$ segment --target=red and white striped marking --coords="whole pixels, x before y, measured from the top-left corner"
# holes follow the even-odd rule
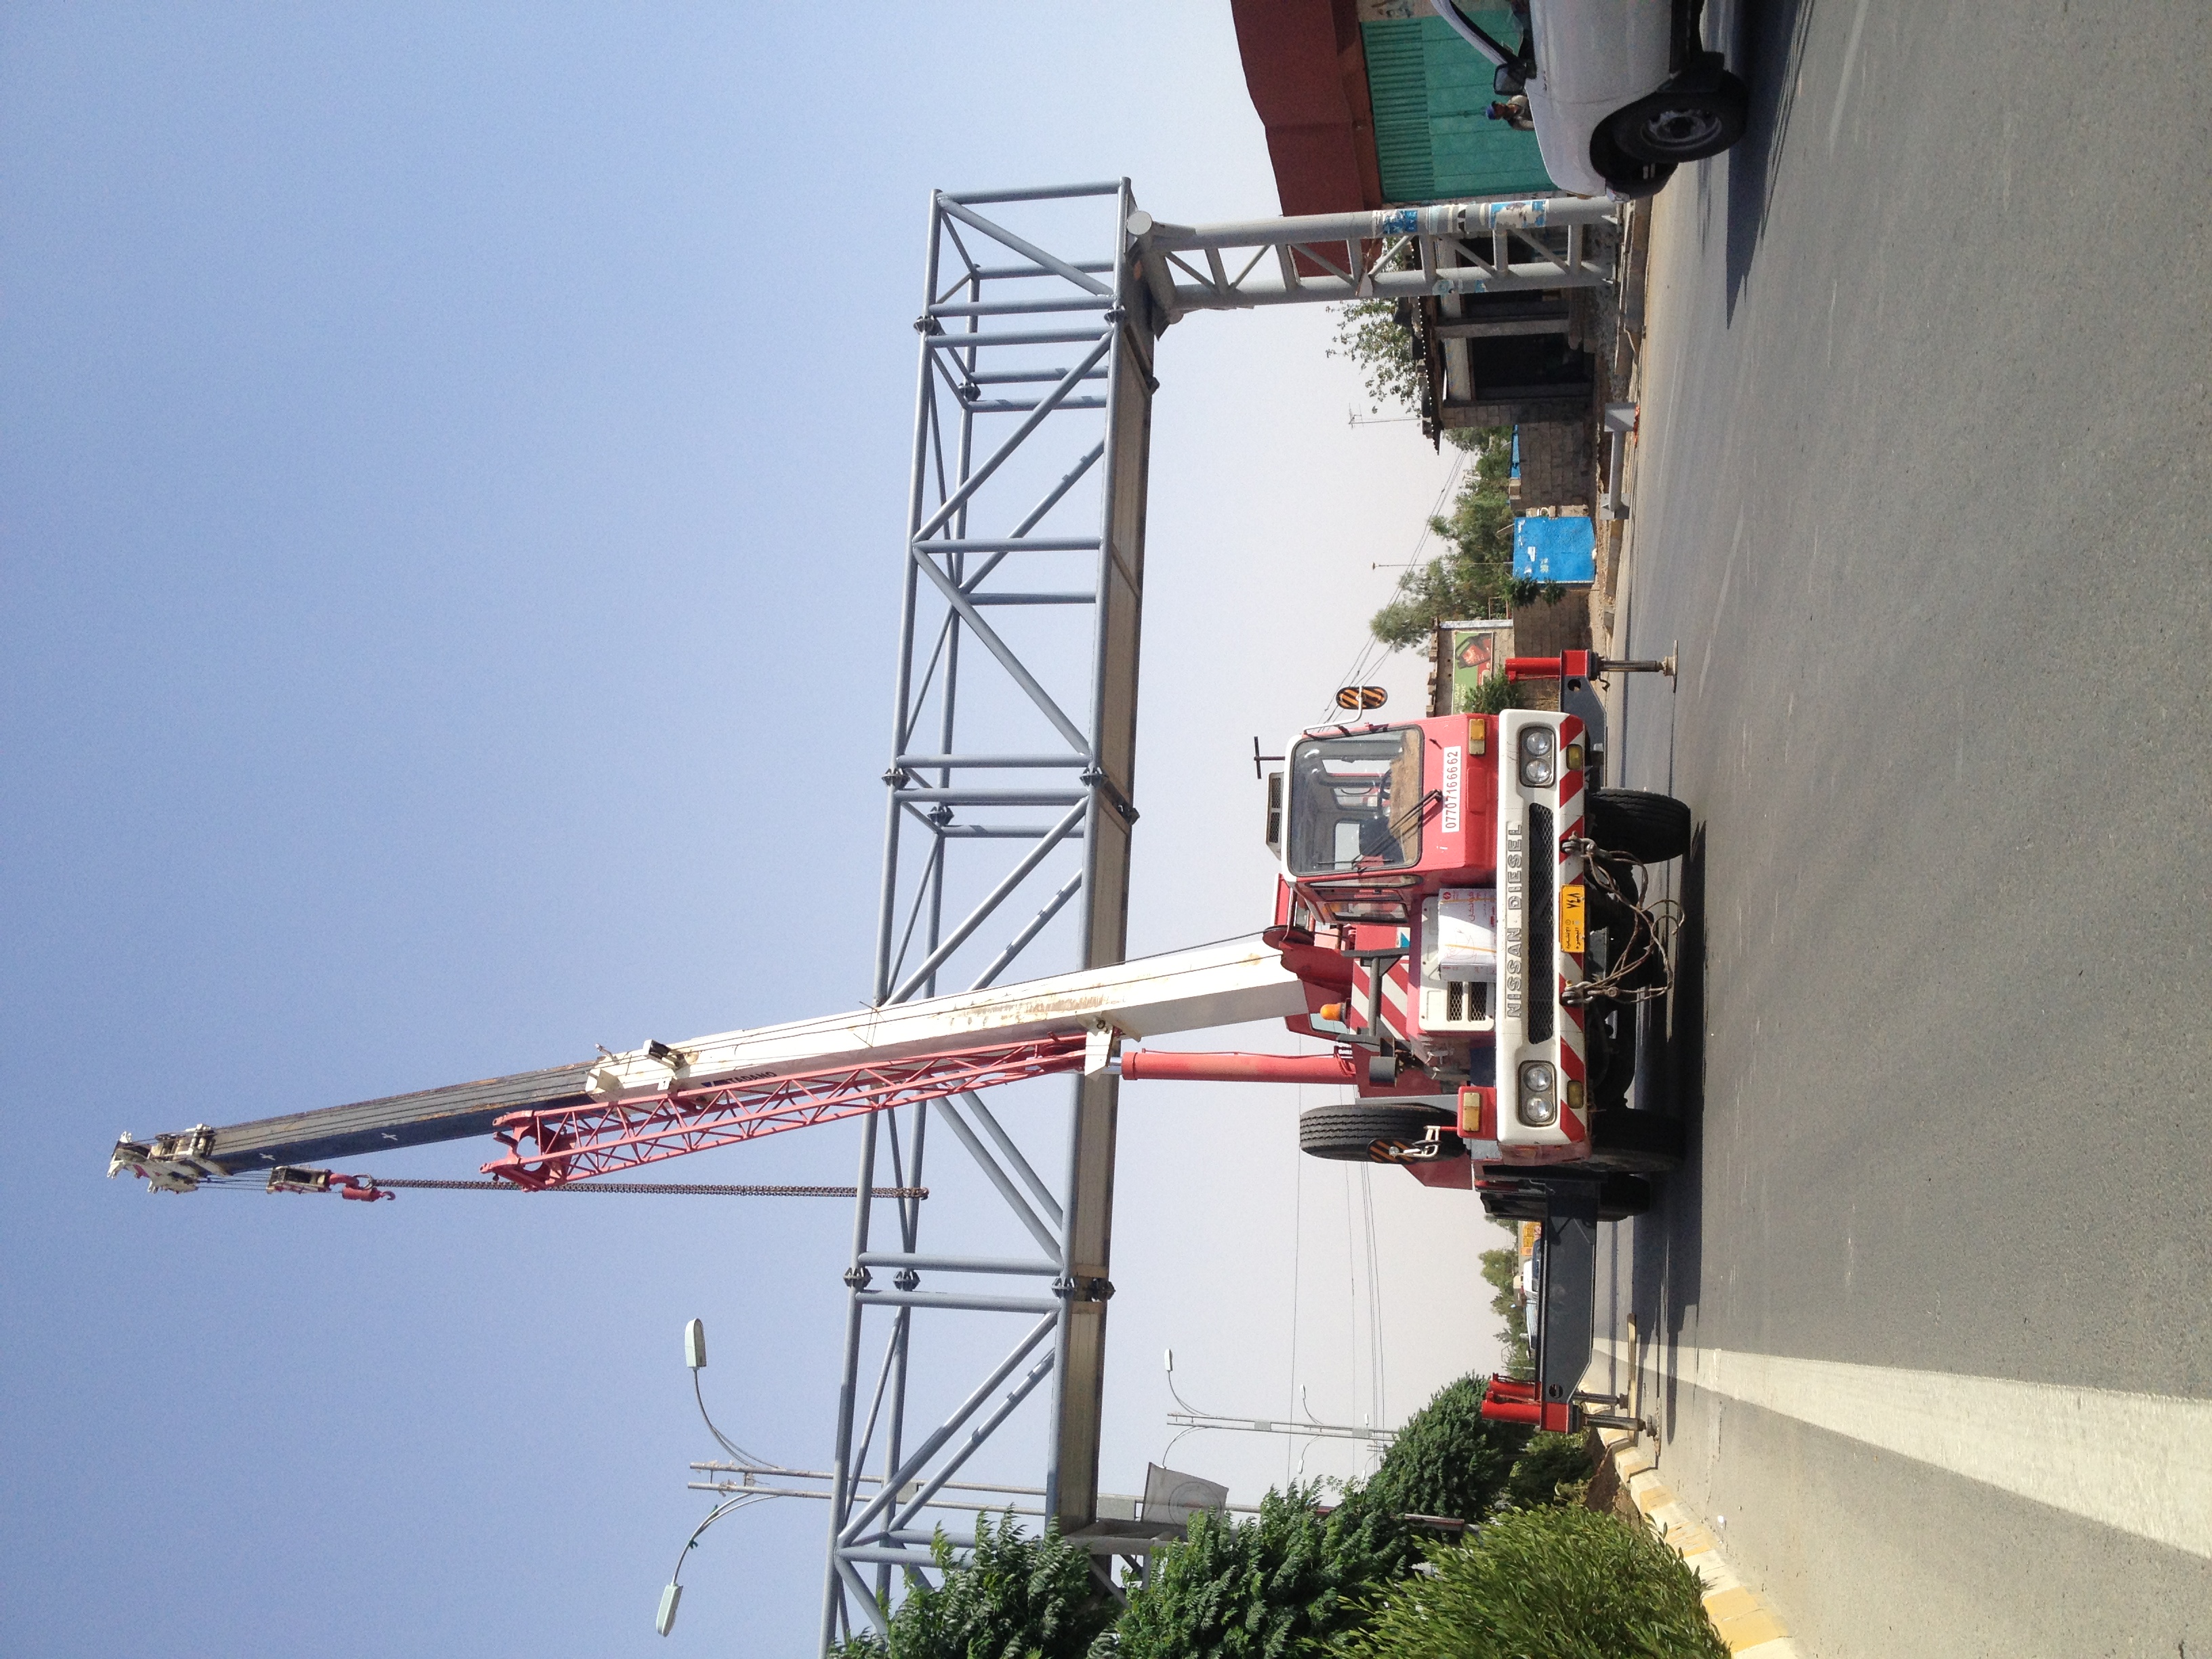
[[[1409,1014],[1412,995],[1409,955],[1401,957],[1386,972],[1382,989],[1382,1015],[1385,1024],[1401,1037],[1412,1036],[1415,1024]],[[1348,1022],[1357,1029],[1365,1021],[1372,981],[1369,963],[1356,962],[1353,965],[1352,1009],[1353,1019]]]

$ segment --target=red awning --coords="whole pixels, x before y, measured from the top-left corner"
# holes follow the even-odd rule
[[[1354,0],[1231,0],[1231,9],[1250,96],[1265,127],[1283,214],[1290,216],[1371,210],[1383,206],[1366,66]]]

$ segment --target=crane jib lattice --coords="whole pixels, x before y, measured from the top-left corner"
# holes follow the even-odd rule
[[[611,1102],[515,1113],[498,1121],[494,1134],[509,1153],[483,1166],[483,1173],[524,1188],[546,1188],[696,1152],[956,1094],[1079,1069],[1085,1053],[1085,1034],[1079,1031],[801,1075],[720,1085]]]

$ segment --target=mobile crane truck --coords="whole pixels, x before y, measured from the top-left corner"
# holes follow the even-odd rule
[[[1642,1213],[1652,1199],[1649,1177],[1677,1168],[1683,1151],[1680,1121],[1649,1102],[1663,1091],[1648,1077],[1642,1108],[1629,1102],[1641,1048],[1652,1072],[1663,1048],[1658,1016],[1671,985],[1669,907],[1646,903],[1645,872],[1689,850],[1690,809],[1668,795],[1604,787],[1605,714],[1591,683],[1609,672],[1673,672],[1673,662],[1607,662],[1586,651],[1508,661],[1508,682],[1558,681],[1559,708],[1310,728],[1293,738],[1268,784],[1267,842],[1280,861],[1274,924],[1263,936],[1303,985],[1308,1009],[1287,1025],[1337,1045],[1331,1056],[1196,1055],[1131,1050],[1120,1058],[1122,1077],[1352,1083],[1357,1102],[1310,1109],[1298,1124],[1302,1150],[1320,1158],[1396,1163],[1428,1185],[1474,1189],[1492,1217],[1542,1225],[1534,1381],[1493,1377],[1484,1414],[1554,1430],[1610,1420],[1576,1392],[1593,1351],[1595,1223]]]
[[[108,1167],[167,1192],[261,1180],[269,1190],[375,1200],[407,1184],[316,1167],[318,1161],[489,1134],[504,1148],[483,1173],[513,1187],[544,1190],[745,1139],[1055,1073],[1117,1071],[1125,1079],[1349,1084],[1358,1098],[1305,1112],[1297,1133],[1310,1155],[1398,1164],[1426,1185],[1473,1191],[1497,1218],[1539,1222],[1543,1232],[1534,1380],[1492,1378],[1484,1413],[1554,1430],[1605,1420],[1577,1390],[1591,1354],[1595,1223],[1642,1212],[1652,1197],[1648,1178],[1680,1163],[1680,1127],[1665,1112],[1629,1106],[1640,1050],[1656,1052],[1656,1021],[1639,1017],[1670,988],[1665,907],[1646,902],[1644,872],[1688,849],[1690,811],[1670,797],[1604,787],[1605,714],[1590,683],[1607,672],[1672,671],[1672,661],[1626,663],[1575,653],[1508,661],[1510,681],[1556,680],[1560,708],[1311,728],[1297,735],[1268,785],[1267,841],[1279,860],[1273,925],[1257,936],[1045,979],[668,1043],[537,1071],[234,1125],[117,1141]],[[1125,1041],[1276,1018],[1332,1049],[1313,1055],[1182,1052],[1124,1047]]]

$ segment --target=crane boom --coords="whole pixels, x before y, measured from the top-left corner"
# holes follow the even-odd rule
[[[1254,936],[1049,978],[638,1048],[578,1063],[224,1127],[200,1126],[143,1142],[125,1134],[110,1156],[109,1175],[131,1172],[160,1190],[188,1191],[206,1179],[406,1146],[496,1135],[508,1152],[483,1166],[486,1172],[525,1186],[549,1185],[944,1094],[1104,1063],[1114,1040],[1295,1016],[1306,1011],[1301,982],[1263,939]]]

